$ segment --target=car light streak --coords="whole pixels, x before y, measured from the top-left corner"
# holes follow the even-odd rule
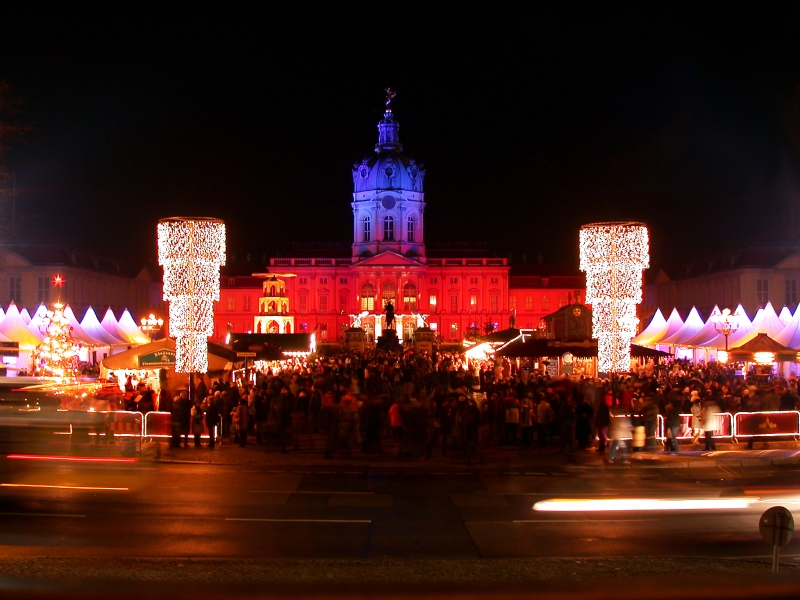
[[[698,510],[743,509],[757,502],[759,498],[720,498],[698,499],[679,499],[673,500],[638,498],[628,499],[553,499],[541,501],[534,504],[533,511],[558,512],[631,511]]]
[[[101,463],[105,462],[116,463],[129,463],[138,462],[138,459],[134,458],[93,457],[75,457],[69,456],[47,455],[10,454],[5,457],[11,460],[32,460],[53,461],[76,462],[85,462],[90,463],[94,462]]]
[[[73,490],[92,491],[129,491],[129,488],[125,487],[105,487],[83,486],[52,485],[44,484],[28,484],[6,483],[0,483],[0,487],[17,488],[30,488],[53,489]]]

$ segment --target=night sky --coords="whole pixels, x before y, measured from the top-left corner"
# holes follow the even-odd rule
[[[23,142],[14,142],[5,158],[17,180],[17,209],[25,238],[53,240],[134,260],[155,258],[155,221],[173,215],[217,216],[227,221],[230,252],[276,255],[288,252],[291,241],[351,241],[351,166],[372,152],[387,85],[398,91],[394,107],[406,153],[426,166],[426,240],[444,242],[486,242],[492,254],[513,255],[514,261],[577,262],[578,226],[598,220],[641,219],[651,227],[653,262],[699,257],[739,245],[791,240],[800,196],[800,10],[748,10],[731,3],[681,11],[672,6],[611,12],[604,6],[587,13],[581,3],[558,10],[480,4],[394,3],[299,4],[294,11],[276,4],[185,5],[183,10],[131,5],[129,9],[7,12],[0,41],[0,74],[24,101],[19,117],[32,126]]]

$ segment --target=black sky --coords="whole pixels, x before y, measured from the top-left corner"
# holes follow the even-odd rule
[[[637,219],[651,226],[654,261],[706,255],[721,247],[790,239],[800,203],[800,11],[723,4],[610,11],[604,6],[589,13],[579,3],[556,9],[483,4],[344,4],[321,8],[311,2],[277,9],[275,4],[227,4],[177,9],[137,5],[105,11],[74,8],[60,14],[31,11],[6,20],[0,39],[0,73],[25,100],[23,115],[33,126],[24,143],[15,146],[7,159],[17,175],[18,210],[27,221],[27,234],[127,257],[154,257],[156,220],[182,214],[221,217],[227,221],[231,251],[277,254],[294,241],[350,241],[351,166],[372,151],[386,86],[398,89],[395,110],[406,152],[426,165],[426,239],[441,241],[485,241],[497,254],[543,254],[547,262],[576,261],[578,226],[597,220]]]

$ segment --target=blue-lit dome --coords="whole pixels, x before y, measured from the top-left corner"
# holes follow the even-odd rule
[[[389,102],[383,119],[378,125],[379,139],[373,156],[363,159],[362,163],[353,166],[354,193],[376,190],[398,190],[418,192],[423,192],[424,169],[413,160],[402,153],[402,145],[399,140],[399,123],[395,120]]]

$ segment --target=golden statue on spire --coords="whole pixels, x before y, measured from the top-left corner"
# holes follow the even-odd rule
[[[385,104],[387,113],[392,113],[391,103],[394,99],[396,95],[396,91],[395,91],[390,88],[385,89],[386,95],[386,102]]]

